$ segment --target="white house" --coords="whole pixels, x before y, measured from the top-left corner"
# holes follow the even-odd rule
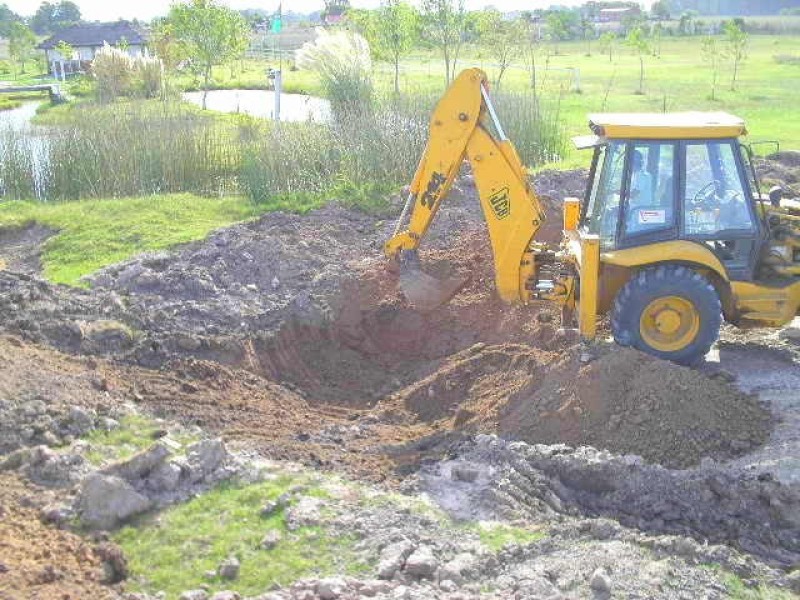
[[[61,30],[39,44],[38,48],[44,51],[51,72],[59,70],[62,63],[68,63],[68,72],[83,70],[83,66],[93,60],[97,51],[106,44],[118,47],[124,47],[131,56],[147,55],[147,37],[145,32],[126,21],[121,20],[113,23],[89,23],[72,25]],[[56,48],[63,42],[67,44],[72,48],[72,56],[62,56]]]

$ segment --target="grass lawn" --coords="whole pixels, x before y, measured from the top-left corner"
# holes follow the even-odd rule
[[[221,199],[210,199],[187,194],[103,200],[91,200],[59,203],[10,202],[0,203],[0,227],[13,227],[37,222],[60,231],[45,243],[43,258],[44,274],[50,281],[80,286],[80,278],[101,268],[145,251],[157,250],[203,238],[213,230],[255,216],[265,210],[240,197],[228,197]]]
[[[785,148],[800,148],[800,111],[795,100],[797,83],[800,79],[800,35],[750,35],[748,55],[741,67],[735,91],[731,91],[731,64],[724,61],[720,69],[716,99],[711,101],[711,70],[701,57],[702,37],[662,37],[659,56],[645,56],[644,94],[638,94],[639,57],[619,39],[611,58],[600,53],[596,42],[592,45],[590,56],[585,42],[563,42],[558,44],[558,54],[553,44],[543,44],[538,51],[539,86],[546,98],[559,107],[559,117],[569,135],[586,134],[587,114],[600,111],[637,111],[722,110],[732,112],[748,120],[751,141],[776,140]],[[443,63],[438,53],[426,50],[413,53],[402,62],[401,88],[405,91],[442,93],[444,87]],[[234,77],[228,67],[215,70],[215,86],[220,87],[263,87],[266,83],[266,69],[275,63],[252,60],[234,68]],[[467,46],[462,54],[458,68],[476,66],[484,68],[493,80],[496,76],[495,61],[484,49]],[[319,93],[319,85],[314,75],[305,71],[294,71],[284,68],[284,86],[286,90]],[[518,60],[505,74],[501,85],[508,90],[530,90],[529,75]],[[376,63],[374,77],[378,90],[388,94],[392,85],[392,67],[384,63]],[[585,162],[589,158],[571,152],[566,158],[566,167]],[[573,91],[577,71],[580,75],[580,94]]]
[[[294,486],[306,482],[286,476],[281,476],[273,480],[251,485],[224,484],[185,503],[166,509],[116,533],[114,539],[123,549],[130,562],[133,587],[153,592],[165,591],[169,600],[175,599],[183,591],[208,584],[213,591],[234,587],[240,593],[250,595],[262,593],[274,583],[286,585],[301,577],[332,574],[340,569],[354,574],[368,567],[355,558],[352,548],[355,540],[344,536],[335,536],[320,527],[302,527],[294,531],[287,530],[285,512],[281,509],[268,516],[260,516],[261,508]],[[238,580],[232,584],[217,577],[204,577],[205,572],[215,571],[220,562],[233,554],[242,562]],[[282,538],[272,550],[261,549],[260,542],[268,532],[278,532]],[[304,495],[324,496],[324,491],[311,487]]]

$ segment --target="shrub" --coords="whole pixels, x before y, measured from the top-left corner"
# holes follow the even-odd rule
[[[313,71],[318,74],[326,97],[331,103],[334,115],[362,112],[370,110],[373,103],[373,87],[371,77],[371,62],[369,45],[363,37],[350,31],[328,31],[318,27],[316,31],[316,39],[303,45],[296,53],[296,64],[299,68]]]
[[[135,96],[149,98],[157,97],[162,93],[164,80],[162,63],[158,58],[141,56],[131,57],[128,52],[105,44],[103,48],[97,52],[92,65],[92,72],[97,82],[97,88],[99,99],[103,102],[111,102],[122,96]]]

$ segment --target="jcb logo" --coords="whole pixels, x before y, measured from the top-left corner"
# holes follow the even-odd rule
[[[503,188],[488,198],[493,211],[498,220],[501,220],[509,216],[510,212],[510,207],[509,188]]]

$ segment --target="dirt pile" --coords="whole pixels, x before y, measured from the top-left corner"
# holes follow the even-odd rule
[[[785,194],[789,197],[797,197],[800,193],[797,185],[800,181],[800,151],[782,151],[771,155],[765,159],[755,159],[754,163],[761,184],[762,192],[768,191],[771,186],[778,185],[784,188]]]
[[[541,381],[535,381],[512,396],[500,419],[500,431],[502,435],[532,443],[582,445],[589,445],[623,454],[637,454],[650,461],[674,468],[681,468],[697,464],[703,456],[723,458],[742,454],[764,442],[771,428],[769,413],[754,397],[740,392],[727,382],[649,356],[631,349],[613,348],[603,356],[587,365],[582,365],[575,353],[567,354],[551,365]]]
[[[0,598],[9,600],[21,598],[35,600],[91,598],[101,600],[121,597],[114,590],[100,583],[104,576],[102,561],[96,547],[76,534],[47,525],[40,520],[40,510],[46,506],[47,492],[23,482],[14,474],[0,473]]]
[[[731,544],[777,567],[791,569],[800,562],[800,487],[782,485],[769,477],[722,470],[711,465],[685,470],[672,470],[646,464],[638,457],[613,455],[591,448],[571,448],[561,445],[529,445],[523,442],[509,442],[493,436],[478,436],[453,450],[454,460],[422,467],[423,488],[436,497],[454,493],[443,486],[445,479],[451,479],[453,470],[472,471],[475,475],[456,489],[463,506],[506,506],[511,512],[544,517],[558,515],[604,516],[616,519],[624,526],[664,534],[688,535],[697,538],[700,544],[683,544],[679,553],[699,563],[725,563],[724,556],[730,556],[730,548],[709,546],[708,544]],[[655,549],[669,540],[651,540],[649,546]],[[751,577],[748,565],[740,565],[743,577]],[[607,539],[611,532],[598,529],[598,538]]]

